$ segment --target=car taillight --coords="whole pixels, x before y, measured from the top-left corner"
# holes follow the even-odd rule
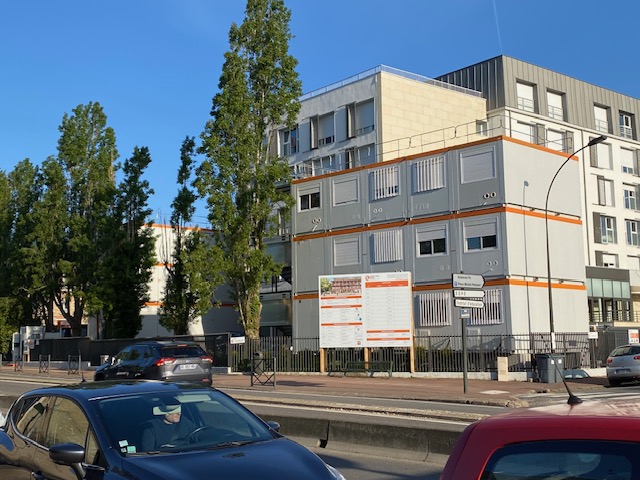
[[[157,366],[170,365],[174,363],[175,363],[176,359],[171,357],[163,357],[156,361],[155,365]]]
[[[205,355],[200,357],[203,362],[213,363],[213,358],[211,356]]]
[[[636,355],[635,357],[634,355],[634,360],[640,360],[640,355]]]

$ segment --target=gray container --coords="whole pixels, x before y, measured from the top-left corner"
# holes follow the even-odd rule
[[[564,355],[560,354],[536,354],[535,356],[537,367],[539,381],[543,383],[557,383],[563,381],[564,359]]]

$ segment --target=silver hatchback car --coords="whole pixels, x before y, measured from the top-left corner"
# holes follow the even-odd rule
[[[630,382],[640,380],[640,344],[630,344],[617,347],[612,351],[607,359],[607,364],[606,368],[608,381],[611,386],[617,386],[625,382]]]

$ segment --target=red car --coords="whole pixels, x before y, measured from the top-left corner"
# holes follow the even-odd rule
[[[484,419],[468,426],[459,438],[441,475],[441,480],[587,480],[640,480],[640,405],[638,397],[603,401],[587,401],[583,403],[524,409]]]

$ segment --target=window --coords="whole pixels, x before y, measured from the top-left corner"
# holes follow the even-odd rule
[[[639,234],[639,222],[634,220],[625,220],[626,230],[626,235],[627,245],[640,246],[640,242],[638,234]]]
[[[606,243],[613,244],[617,243],[616,228],[615,222],[615,218],[607,216],[600,216],[601,243]]]
[[[315,188],[302,191],[299,194],[299,211],[312,210],[310,209],[320,208],[320,194],[319,187],[315,187]]]
[[[547,147],[554,150],[561,151],[565,151],[565,137],[563,132],[549,129],[547,132]]]
[[[347,204],[359,202],[358,189],[358,177],[351,177],[353,178],[339,179],[335,179],[333,182],[333,192],[334,206],[346,205]]]
[[[376,162],[376,153],[375,144],[365,146],[357,148],[357,159],[358,165],[367,165],[372,164]]]
[[[356,109],[355,102],[354,104],[350,104],[346,106],[346,124],[347,138],[351,138],[355,137],[356,127],[356,115],[355,113]]]
[[[624,185],[624,203],[625,209],[638,210],[638,185]]]
[[[451,325],[451,296],[450,292],[440,292],[436,293],[418,294],[419,317],[418,322],[420,327],[437,327]]]
[[[466,251],[492,249],[497,248],[497,224],[495,220],[483,223],[473,223],[464,225],[464,230]]]
[[[485,289],[484,308],[472,308],[470,314],[469,325],[476,326],[502,324],[503,322],[502,309],[502,291],[498,289]]]
[[[355,124],[357,136],[363,135],[374,130],[374,103],[373,99],[372,99],[356,104],[356,122]]]
[[[334,266],[344,266],[360,264],[360,241],[359,237],[349,237],[351,238],[334,239]]]
[[[62,443],[73,443],[84,446],[89,428],[88,420],[81,409],[72,400],[56,397],[54,399],[47,431],[43,445],[47,447]]]
[[[289,130],[281,130],[281,156],[285,157],[294,154],[298,152],[298,133],[297,128]]]
[[[417,250],[417,257],[438,255],[447,253],[446,230],[444,226],[439,228],[428,230],[419,230],[416,232]]]
[[[397,196],[399,193],[399,176],[398,165],[393,165],[395,166],[377,169],[371,172],[372,192],[372,199],[375,200]]]
[[[393,262],[402,260],[402,230],[392,230],[390,231],[375,232],[373,235],[374,251],[374,263],[380,263]]]
[[[516,82],[517,104],[517,108],[529,112],[535,112],[534,90],[534,86],[530,84],[526,84],[521,82]]]
[[[556,93],[551,91],[547,91],[548,116],[554,119],[564,121],[564,110],[563,106],[564,102],[564,94]]]
[[[594,167],[606,169],[612,169],[611,145],[606,143],[598,143],[600,144],[593,145],[589,147],[590,155],[590,165]]]
[[[319,118],[318,125],[318,146],[328,145],[335,141],[334,128],[334,116],[332,112]]]
[[[614,206],[613,181],[606,179],[601,176],[597,176],[598,189],[598,193],[599,205],[610,206]]]
[[[342,158],[343,160],[342,165],[342,169],[346,170],[354,168],[356,166],[355,159],[356,161],[356,156],[355,149],[351,148],[350,149],[346,149],[343,153]]]
[[[413,165],[414,181],[414,193],[444,188],[445,184],[444,156],[440,156],[418,161]]]
[[[602,107],[596,105],[594,106],[595,128],[598,132],[609,133],[608,108]]]
[[[602,256],[602,265],[603,267],[612,268],[616,268],[618,267],[617,256],[618,255],[612,254],[603,253]]]
[[[633,128],[632,115],[624,112],[620,112],[620,136],[626,138],[633,139]]]
[[[637,166],[636,155],[633,150],[625,149],[621,149],[620,153],[622,172],[634,175],[638,175],[638,170]]]
[[[515,126],[512,131],[512,137],[524,141],[528,143],[536,143],[537,133],[536,126],[532,124],[520,122],[516,122]]]
[[[16,411],[16,415],[13,419],[17,430],[26,437],[38,443],[42,444],[44,437],[45,420],[49,402],[49,397],[31,397],[23,400],[19,408],[12,409],[12,413]]]
[[[490,150],[466,152],[462,153],[460,157],[462,177],[462,183],[468,183],[495,178],[496,173],[495,170],[494,153],[492,149]]]
[[[640,270],[640,257],[636,256],[628,256],[627,259],[627,266],[629,270]]]

